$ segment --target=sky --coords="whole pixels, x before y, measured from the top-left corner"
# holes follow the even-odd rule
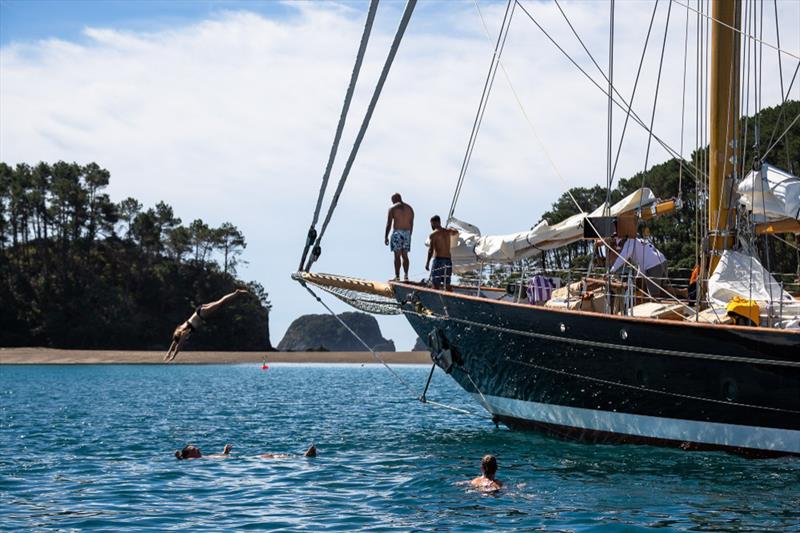
[[[261,282],[271,294],[271,340],[276,345],[291,322],[302,314],[326,311],[289,277],[297,267],[368,9],[366,2],[284,2],[200,0],[98,1],[0,0],[0,160],[10,164],[63,161],[96,162],[111,172],[110,194],[116,202],[132,195],[149,207],[163,200],[187,223],[198,217],[215,226],[228,220],[243,230],[248,243],[239,277]],[[386,281],[392,276],[392,257],[382,240],[390,195],[398,191],[416,209],[417,227],[412,240],[411,278],[423,279],[428,217],[447,214],[506,2],[475,1],[419,1],[329,229],[315,270]],[[480,227],[484,235],[509,233],[530,228],[566,188],[606,183],[607,98],[570,63],[518,7],[512,20],[505,51],[455,215]],[[652,113],[662,40],[666,43],[653,130],[674,149],[688,156],[696,145],[695,13],[673,2],[667,27],[668,1],[660,1],[633,108],[644,118]],[[402,13],[402,2],[384,0],[380,6],[331,180],[338,180]],[[614,26],[614,85],[622,95],[630,95],[654,3],[643,1],[617,2]],[[583,42],[605,72],[609,62],[609,5],[603,1],[560,2]],[[553,37],[601,86],[605,83],[552,2],[523,0],[523,5]],[[640,126],[628,126],[616,176],[624,179],[644,169],[647,134]],[[781,48],[800,57],[800,1],[777,2]],[[778,52],[763,47],[761,106],[780,102]],[[416,336],[402,317],[380,317],[382,332],[402,350],[411,349]],[[765,2],[763,42],[777,44],[773,2]],[[625,115],[617,109],[612,118],[614,146],[618,144]],[[784,54],[782,66],[786,86],[798,60]],[[666,151],[655,145],[647,166],[669,159]],[[686,91],[683,98],[684,42],[688,30]],[[755,111],[755,89],[747,89],[747,110]],[[326,300],[338,313],[350,308],[334,299]],[[795,83],[790,98],[800,99],[800,83]]]

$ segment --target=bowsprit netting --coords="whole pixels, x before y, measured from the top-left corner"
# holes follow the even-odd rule
[[[391,287],[385,283],[344,276],[318,273],[300,272],[292,276],[297,281],[314,286],[332,295],[355,308],[372,314],[391,315],[396,315],[402,312]]]

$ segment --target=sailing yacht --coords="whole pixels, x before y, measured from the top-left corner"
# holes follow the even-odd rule
[[[478,286],[454,285],[451,291],[433,288],[429,283],[367,281],[345,276],[313,273],[310,267],[321,251],[313,222],[296,281],[325,290],[357,308],[375,313],[402,314],[431,351],[432,362],[446,372],[499,422],[513,429],[535,430],[560,437],[598,443],[622,442],[655,444],[693,450],[720,449],[751,455],[800,454],[800,302],[763,266],[751,241],[759,235],[800,234],[800,178],[763,160],[745,170],[741,153],[740,90],[742,35],[742,3],[738,0],[712,0],[710,12],[674,1],[704,19],[710,27],[710,47],[707,169],[695,169],[708,188],[701,214],[706,224],[694,298],[670,288],[668,279],[650,279],[630,260],[620,275],[593,263],[578,276],[559,279],[544,292],[527,297],[524,287],[533,284],[533,272],[509,287],[490,287],[480,282],[485,265],[519,264],[580,241],[606,251],[608,263],[620,257],[615,238],[636,238],[638,223],[682,209],[681,197],[660,200],[645,186],[613,204],[609,201],[590,212],[582,211],[554,225],[543,221],[529,230],[500,236],[482,235],[479,228],[450,216],[449,223],[460,231],[450,244],[455,272],[478,272]],[[609,83],[608,98],[624,102]],[[502,50],[505,22],[494,53]],[[303,262],[311,248],[313,261]]]

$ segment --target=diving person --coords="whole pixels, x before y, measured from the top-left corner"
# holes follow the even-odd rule
[[[482,459],[481,464],[481,469],[482,475],[471,480],[470,484],[477,489],[488,492],[493,492],[502,488],[503,483],[495,478],[498,466],[495,456],[486,454]]]
[[[394,255],[394,261],[395,281],[399,280],[401,260],[404,272],[404,281],[408,281],[409,267],[409,259],[408,254],[411,248],[411,238],[413,230],[414,220],[414,211],[412,207],[403,201],[400,193],[394,193],[391,198],[393,206],[389,209],[385,231],[385,245],[389,246]]]
[[[442,227],[439,215],[434,215],[431,219],[431,226],[433,230],[429,237],[429,247],[425,269],[431,272],[431,281],[434,288],[439,290],[443,285],[445,290],[451,290],[452,261],[451,259],[450,240],[452,235],[458,235],[458,231],[454,229]],[[431,271],[431,259],[433,259],[433,265]]]
[[[208,318],[222,307],[240,295],[248,294],[247,289],[236,289],[238,290],[224,296],[218,300],[210,303],[199,305],[190,318],[181,324],[173,331],[172,342],[164,358],[165,362],[174,360],[184,343],[186,342],[193,332],[203,326]]]

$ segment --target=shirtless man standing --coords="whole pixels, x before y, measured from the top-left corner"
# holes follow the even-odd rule
[[[446,291],[451,290],[451,285],[452,265],[450,247],[451,235],[457,235],[458,231],[454,229],[441,227],[441,218],[437,214],[431,218],[431,226],[433,230],[429,237],[429,247],[425,270],[431,270],[430,265],[431,259],[433,259],[433,269],[431,272],[431,281],[435,289],[440,289],[443,284]]]
[[[399,280],[399,274],[402,259],[404,273],[404,280],[408,282],[409,264],[408,253],[410,249],[414,220],[414,212],[411,206],[403,202],[400,194],[396,193],[390,198],[394,205],[389,209],[385,233],[385,245],[390,246],[390,250],[394,253],[394,260],[395,280]]]

